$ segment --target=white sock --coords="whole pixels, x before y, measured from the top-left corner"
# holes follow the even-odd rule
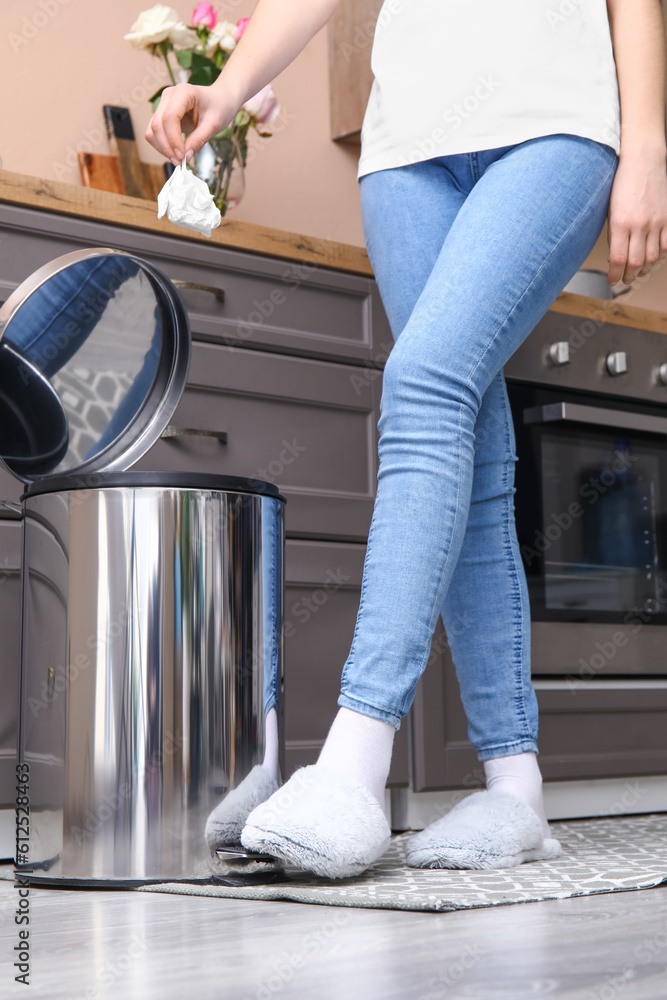
[[[510,793],[521,799],[535,811],[542,825],[545,839],[551,837],[544,809],[541,774],[537,761],[537,756],[533,751],[497,758],[483,762],[487,790],[496,790]]]
[[[346,708],[339,708],[316,763],[341,773],[365,786],[384,808],[384,792],[390,766],[395,729],[392,725]]]
[[[271,708],[266,716],[265,725],[265,754],[263,762],[263,766],[269,771],[277,784],[280,785],[279,756],[278,721],[277,712],[275,708]]]

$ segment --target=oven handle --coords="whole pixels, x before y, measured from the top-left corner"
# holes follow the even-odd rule
[[[563,422],[575,422],[613,428],[618,428],[629,431],[636,431],[667,435],[667,418],[565,402],[558,402],[523,410],[523,419],[525,424],[533,424]]]

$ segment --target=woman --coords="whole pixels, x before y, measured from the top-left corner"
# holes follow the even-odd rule
[[[664,33],[660,0],[582,0],[568,5],[536,0],[384,0],[371,51],[375,78],[364,119],[358,176],[366,246],[396,342],[384,370],[380,421],[378,489],[368,542],[356,629],[343,675],[339,709],[317,763],[298,771],[265,801],[249,788],[241,843],[323,876],[341,877],[361,872],[389,846],[389,829],[381,806],[395,732],[411,704],[440,613],[448,632],[472,743],[484,766],[487,790],[473,794],[408,842],[408,864],[424,867],[494,868],[559,856],[561,847],[549,834],[537,761],[537,706],[530,675],[529,606],[514,522],[514,439],[502,368],[590,253],[609,214],[609,284],[631,283],[667,254],[667,178],[664,115]],[[245,33],[216,83],[210,89],[183,84],[165,90],[145,137],[176,165],[229,123],[239,106],[285,67],[330,17],[339,0],[259,0]]]

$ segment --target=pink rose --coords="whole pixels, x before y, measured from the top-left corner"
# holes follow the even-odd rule
[[[211,30],[215,27],[217,20],[217,14],[214,10],[212,4],[207,2],[200,2],[194,8],[190,23],[193,27],[200,24]]]
[[[251,18],[245,17],[238,20],[235,35],[235,41],[239,42],[238,41],[245,30],[250,19]]]
[[[276,116],[280,109],[275,93],[271,84],[268,84],[247,101],[243,106],[246,111],[254,118],[257,123],[270,123]]]

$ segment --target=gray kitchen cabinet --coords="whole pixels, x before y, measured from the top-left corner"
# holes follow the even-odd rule
[[[430,653],[425,670],[419,682],[411,711],[410,735],[412,758],[411,788],[415,791],[429,791],[449,788],[483,786],[484,780],[483,769],[467,737],[467,722],[460,699],[458,684],[448,647],[442,620],[439,619],[434,634]]]
[[[382,5],[382,0],[341,0],[327,25],[329,76],[330,132],[332,139],[360,145],[360,133],[366,107],[373,82],[373,72],[371,66],[371,54],[376,22]]]
[[[351,645],[357,615],[366,545],[286,539],[285,631],[285,673],[286,763],[288,774],[297,767],[314,762],[336,712],[341,671]],[[393,785],[407,785],[409,780],[408,759],[408,727],[405,719],[395,738],[389,782]]]
[[[540,715],[538,742],[540,767],[545,780],[586,779],[667,774],[667,742],[665,738],[665,720],[667,712],[667,679],[637,680],[600,679],[578,680],[534,677]],[[411,715],[412,787],[416,792],[483,785],[483,769],[467,738],[467,722],[461,702],[458,685],[443,626],[439,619],[426,669],[419,683]]]
[[[29,567],[24,582],[24,590],[30,610],[30,621],[39,620],[42,625],[41,629],[25,628],[22,635],[26,660],[31,666],[23,697],[21,726],[26,743],[30,748],[30,789],[35,801],[54,809],[65,800],[64,783],[64,761],[53,749],[65,746],[66,714],[73,709],[67,698],[67,676],[73,663],[65,658],[64,651],[68,650],[67,637],[69,572],[68,563],[68,545],[62,542],[69,537],[68,512],[64,504],[59,506],[58,516],[45,525],[33,514],[30,532],[24,541],[25,565]],[[94,683],[82,668],[77,685]]]
[[[596,679],[579,681],[574,684],[566,678],[550,680],[536,678],[534,683],[540,708],[540,764],[545,779],[566,779],[624,777],[667,773],[667,741],[665,737],[665,723],[667,710],[667,680],[657,678],[641,680]]]
[[[294,537],[337,538],[365,542],[372,514],[377,468],[377,422],[379,415],[379,380],[366,378],[366,370],[356,366],[194,342],[187,387],[171,422],[172,436],[160,439],[136,465],[135,469],[194,471],[245,476],[274,482],[286,496],[286,533]],[[224,444],[217,438],[177,433],[193,428],[225,433]]]
[[[13,808],[14,800],[18,705],[19,694],[18,690],[21,629],[21,560],[22,526],[21,521],[2,518],[0,522],[0,693],[0,809]]]

